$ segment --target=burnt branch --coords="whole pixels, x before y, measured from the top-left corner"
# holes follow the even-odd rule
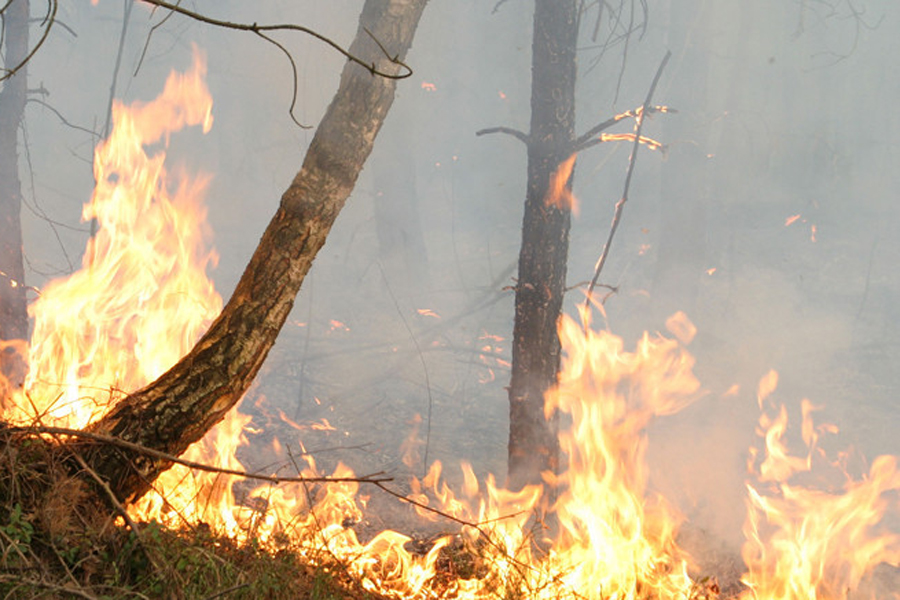
[[[499,133],[510,135],[522,142],[527,146],[530,144],[530,136],[522,131],[507,127],[494,127],[490,128],[487,128],[476,131],[476,136],[480,136],[485,135]]]
[[[601,133],[621,121],[627,118],[636,118],[644,114],[644,107],[642,106],[632,110],[627,111],[618,114],[606,120],[595,126],[577,138],[574,143],[573,152],[579,152],[600,142],[596,137]],[[646,107],[646,114],[651,114],[659,112],[670,113],[678,112],[668,107],[655,105]]]
[[[593,292],[606,261],[612,241],[620,222],[623,209],[628,199],[628,195],[638,152],[641,142],[641,132],[645,116],[650,108],[653,95],[663,71],[671,56],[671,51],[668,51],[662,60],[651,85],[645,100],[636,119],[636,125],[634,135],[634,141],[631,153],[622,196],[615,206],[615,212],[608,236],[600,256],[595,266],[594,274],[587,291],[584,307],[588,309],[591,301]]]

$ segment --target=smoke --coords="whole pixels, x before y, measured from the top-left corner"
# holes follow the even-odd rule
[[[833,447],[854,446],[867,456],[900,452],[897,441],[898,275],[896,140],[900,119],[889,103],[900,93],[900,77],[886,59],[898,53],[898,7],[878,2],[787,3],[767,2],[654,3],[643,34],[607,48],[584,38],[578,97],[578,130],[583,131],[616,113],[639,105],[666,49],[675,53],[655,98],[679,111],[649,119],[643,132],[666,145],[666,151],[641,150],[626,212],[601,282],[617,288],[606,304],[608,327],[632,342],[644,330],[661,330],[668,314],[684,309],[700,330],[692,348],[707,395],[681,414],[659,420],[649,434],[654,483],[700,528],[733,545],[739,541],[747,448],[756,441],[756,381],[772,367],[782,373],[781,398],[798,414],[801,397],[825,407],[820,415],[843,430]],[[524,194],[524,147],[510,136],[474,136],[484,126],[528,127],[530,92],[530,11],[523,2],[505,4],[492,15],[493,2],[431,1],[409,58],[416,74],[399,86],[399,96],[369,164],[313,270],[250,401],[265,399],[255,416],[283,413],[296,423],[329,421],[334,431],[295,431],[273,416],[269,425],[310,450],[328,448],[322,462],[346,461],[358,470],[420,471],[403,464],[403,446],[418,425],[417,451],[450,464],[470,460],[478,473],[506,471],[506,400],[512,329],[512,296]],[[185,68],[194,42],[207,53],[216,122],[211,134],[173,138],[169,154],[175,161],[213,176],[207,202],[221,262],[213,275],[223,296],[229,294],[312,138],[287,115],[293,88],[289,65],[277,49],[246,34],[217,30],[175,17],[150,35],[160,17],[137,5],[126,42],[117,96],[127,100],[150,97],[171,68]],[[26,241],[31,286],[77,265],[88,233],[79,213],[90,197],[93,135],[64,125],[44,104],[31,103],[25,121]],[[103,122],[122,10],[114,1],[91,7],[87,1],[66,3],[61,18],[77,37],[58,28],[34,59],[30,85],[69,122],[96,131]],[[622,188],[629,147],[608,142],[580,156],[574,174],[581,212],[572,229],[569,285],[589,279]],[[259,6],[227,1],[206,8],[233,20],[302,23],[347,44],[355,29],[359,3],[278,2]],[[282,40],[299,67],[296,118],[314,126],[330,100],[343,58],[307,37],[289,36]],[[567,305],[584,300],[576,288]]]

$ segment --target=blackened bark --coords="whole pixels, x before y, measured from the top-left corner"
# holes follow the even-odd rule
[[[355,63],[345,65],[338,90],[318,128],[301,169],[286,192],[232,296],[219,318],[188,355],[153,383],[123,400],[89,429],[177,455],[198,440],[234,406],[252,382],[289,313],[306,274],[355,183],[394,98],[395,80],[374,76]],[[366,0],[351,53],[373,63],[383,71],[401,72],[384,55],[373,38],[378,40],[392,57],[404,58],[427,0]],[[94,469],[107,480],[118,497],[128,502],[142,495],[157,476],[171,466],[167,461],[127,454],[105,446],[96,446],[84,453]]]
[[[544,417],[544,392],[556,382],[560,363],[560,346],[557,329],[564,294],[570,222],[570,208],[547,202],[551,179],[563,163],[570,158],[574,141],[577,19],[576,0],[536,0],[533,33],[531,127],[528,139],[527,187],[515,304],[515,316],[511,381],[509,391],[510,412],[508,458],[509,486],[514,489],[526,484],[540,482],[541,471],[558,469],[559,451],[555,417]],[[572,188],[570,176],[565,187]]]
[[[18,71],[3,82],[0,92],[0,341],[23,340],[28,339],[28,322],[24,280],[24,269],[20,215],[22,198],[18,167],[18,129],[23,117],[27,90],[27,66],[23,63]],[[13,69],[23,62],[28,52],[28,28],[29,0],[16,0],[7,6],[3,14],[3,32],[5,69]],[[21,386],[25,372],[23,358],[10,348],[0,344],[0,372],[11,386]],[[5,392],[0,388],[0,403]]]

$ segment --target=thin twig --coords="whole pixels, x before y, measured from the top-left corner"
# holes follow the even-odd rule
[[[616,204],[614,216],[609,233],[601,254],[595,266],[594,274],[587,291],[584,308],[588,310],[591,300],[592,294],[607,259],[612,241],[621,219],[623,208],[628,199],[628,195],[637,155],[640,146],[641,130],[654,93],[662,73],[671,56],[671,51],[668,51],[662,60],[651,85],[644,103],[641,109],[641,114],[636,117],[635,139],[631,153],[622,196]]]
[[[256,474],[238,470],[216,467],[183,459],[167,453],[111,436],[72,429],[58,427],[36,426],[11,426],[8,430],[26,433],[38,433],[62,435],[83,438],[129,450],[158,459],[182,465],[192,469],[208,472],[224,474],[250,479],[270,482],[275,484],[286,483],[345,483],[349,482],[364,483],[377,483],[393,481],[391,477],[380,477],[383,473],[375,473],[361,477],[284,477]]]
[[[638,108],[620,113],[606,120],[595,126],[577,138],[573,144],[573,152],[579,152],[595,144],[597,140],[596,136],[617,123],[627,118],[636,117],[642,117],[643,114],[650,114],[661,112],[670,113],[678,112],[668,106],[648,106],[645,113],[643,106]]]
[[[31,97],[26,99],[26,104],[30,103],[34,103],[44,107],[58,117],[59,120],[66,126],[73,129],[81,131],[90,135],[95,138],[99,139],[101,136],[97,132],[85,127],[72,123],[65,118],[57,109],[47,102],[37,98]]]
[[[72,454],[75,459],[84,470],[103,490],[112,504],[120,514],[134,535],[151,564],[155,562],[149,553],[142,537],[142,532],[130,516],[125,508],[105,480],[100,477],[86,462],[80,454],[73,452]],[[158,565],[154,564],[155,568]]]
[[[245,583],[237,584],[208,596],[203,600],[214,600],[236,591],[249,587],[252,583],[247,582]]]
[[[401,310],[398,302],[392,290],[381,262],[377,260],[377,264],[385,282],[386,288],[394,304],[396,310],[416,349],[423,370],[428,400],[428,405],[426,425],[426,434],[425,447],[423,455],[423,477],[427,474],[428,468],[428,458],[430,443],[432,420],[433,398],[429,373],[425,359],[417,339],[404,316]]]
[[[369,63],[356,56],[328,37],[304,26],[293,24],[274,24],[266,25],[231,22],[218,19],[184,8],[178,3],[172,3],[159,0],[141,0],[141,1],[170,11],[161,21],[152,27],[147,38],[136,69],[140,69],[146,54],[153,33],[173,14],[177,13],[199,22],[228,29],[251,32],[276,47],[287,59],[290,64],[292,77],[292,97],[288,112],[290,117],[299,128],[310,129],[310,125],[303,124],[294,116],[299,86],[299,78],[297,66],[293,56],[286,47],[265,32],[296,31],[312,36],[330,46],[351,61],[362,66],[374,76],[379,76],[391,79],[403,79],[412,75],[413,70],[396,56],[391,56],[385,47],[370,32],[370,35],[384,55],[389,61],[405,70],[395,74],[378,69],[374,62]]]
[[[48,0],[48,9],[46,15],[41,21],[41,26],[45,28],[38,41],[28,54],[17,64],[10,68],[4,68],[0,69],[0,82],[4,81],[14,76],[23,66],[27,64],[40,48],[46,40],[52,27],[56,20],[56,16],[58,8],[58,0]],[[10,0],[3,9],[4,11],[14,0]]]
[[[492,128],[487,128],[476,131],[476,136],[498,133],[502,133],[510,135],[527,145],[530,143],[530,136],[518,130],[507,127],[490,127]]]
[[[391,489],[379,482],[373,484],[386,493],[402,501],[434,514],[475,530],[484,538],[485,542],[496,550],[515,567],[520,577],[524,578],[524,571],[540,572],[539,568],[532,564],[526,563],[509,554],[499,543],[494,541],[482,525],[512,518],[520,515],[523,511],[502,516],[479,523],[470,522],[403,495]],[[571,587],[562,578],[545,572],[554,582],[567,587]],[[570,592],[578,598],[584,597],[570,588]]]
[[[89,593],[83,589],[69,586],[54,584],[46,581],[29,579],[17,576],[0,574],[0,583],[11,583],[34,588],[46,590],[60,594],[67,594],[89,600],[99,600],[99,597]]]
[[[264,25],[232,22],[216,19],[187,9],[181,6],[160,0],[141,0],[142,2],[167,9],[200,22],[224,28],[251,32],[270,41],[263,33],[274,31],[297,31],[311,36],[330,46],[349,60],[367,69],[372,75],[384,77],[390,79],[404,79],[412,75],[413,71],[408,65],[395,56],[391,56],[385,52],[386,58],[392,63],[402,68],[406,71],[396,74],[380,70],[373,63],[369,63],[351,53],[336,42],[324,35],[304,26],[293,24],[276,24]],[[384,51],[383,46],[379,43],[380,48]]]

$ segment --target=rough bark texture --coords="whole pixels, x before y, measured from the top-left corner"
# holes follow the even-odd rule
[[[559,449],[554,418],[546,419],[544,415],[544,392],[556,382],[560,363],[560,346],[557,329],[564,293],[570,222],[570,210],[546,204],[551,175],[570,157],[574,141],[577,19],[576,0],[536,0],[533,35],[531,122],[528,147],[527,187],[515,304],[515,316],[511,382],[509,390],[510,422],[508,469],[510,487],[517,488],[525,484],[539,482],[542,470],[557,470]],[[571,189],[571,177],[566,185]]]
[[[288,314],[312,262],[351,191],[394,98],[395,81],[374,76],[356,64],[348,63],[343,70],[339,89],[320,124],[300,171],[290,185],[225,309],[192,351],[159,379],[125,399],[90,429],[177,455],[200,438],[240,399],[257,373]],[[377,39],[393,57],[404,58],[427,0],[366,0],[351,53],[376,63],[381,70],[401,70],[386,59],[372,38]],[[110,482],[111,489],[126,502],[140,496],[160,473],[172,465],[164,461],[124,454],[119,450],[97,445],[85,454],[95,470]]]
[[[24,269],[20,215],[22,198],[18,167],[18,129],[23,117],[27,88],[26,66],[24,65],[4,83],[0,95],[0,273],[0,341],[28,339],[28,322],[24,280]],[[18,0],[8,5],[3,14],[3,32],[5,68],[12,69],[25,59],[28,51],[28,28],[29,0]],[[21,385],[25,369],[21,358],[10,348],[3,349],[0,345],[0,373],[14,386]],[[0,388],[0,403],[4,393]]]

